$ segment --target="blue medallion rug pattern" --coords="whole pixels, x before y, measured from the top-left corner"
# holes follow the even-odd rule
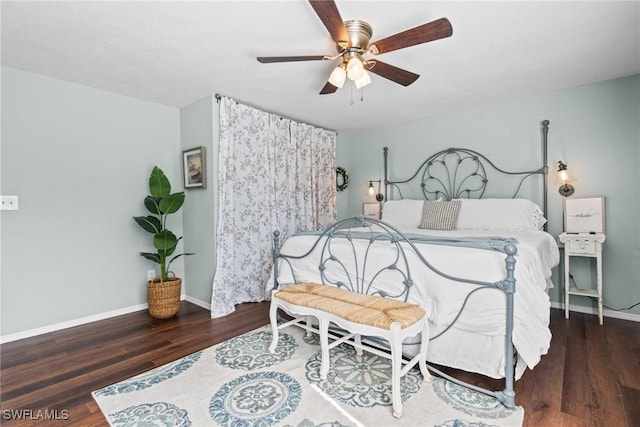
[[[364,351],[359,356],[352,346],[342,344],[330,350],[331,368],[325,381],[320,378],[321,357],[319,351],[306,362],[306,377],[310,383],[315,384],[325,393],[339,401],[355,407],[369,407],[380,406],[389,407],[391,403],[391,365],[389,360],[380,356]],[[419,391],[423,381],[422,375],[416,370],[411,370],[401,378],[402,399],[406,400]]]
[[[139,375],[130,381],[125,381],[110,386],[94,392],[95,395],[106,396],[119,394],[147,388],[178,375],[190,368],[193,364],[197,362],[201,356],[203,352],[197,352],[176,361],[169,363],[151,371]]]
[[[278,347],[273,355],[263,351],[272,343],[272,334],[270,330],[268,331],[257,331],[252,334],[247,334],[239,336],[219,344],[216,348],[216,361],[220,365],[235,369],[241,369],[250,371],[271,366],[291,358],[297,349],[297,345],[295,340],[291,335],[284,333],[279,337]]]
[[[212,418],[218,425],[242,425],[246,422],[250,425],[277,425],[285,418],[296,410],[302,398],[300,383],[285,373],[267,371],[247,374],[237,378],[223,385],[212,398],[209,406],[209,410]]]
[[[247,333],[130,379],[93,392],[94,397],[111,426],[211,426],[256,427],[260,426],[311,427],[335,427],[358,426],[375,427],[410,426],[467,427],[522,426],[523,408],[507,409],[495,399],[437,378],[426,384],[418,370],[412,370],[401,379],[403,414],[399,420],[391,415],[390,360],[365,351],[359,356],[351,346],[343,344],[330,349],[331,368],[326,381],[319,378],[320,350],[316,335],[306,336],[303,330],[293,327],[280,331],[278,347],[273,355],[267,351],[271,341],[271,329],[267,326]]]

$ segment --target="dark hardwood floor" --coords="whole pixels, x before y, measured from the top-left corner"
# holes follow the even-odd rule
[[[184,301],[177,316],[166,320],[154,320],[144,311],[0,345],[2,417],[0,423],[4,426],[52,425],[69,426],[108,426],[91,395],[92,391],[187,355],[268,323],[268,302],[240,304],[235,313],[220,319],[210,319],[208,311]],[[527,371],[516,384],[516,402],[525,408],[525,426],[640,426],[640,323],[606,318],[603,326],[598,325],[597,317],[573,312],[570,320],[565,320],[562,311],[553,309],[551,315],[552,343],[550,351],[533,371]],[[472,374],[459,373],[465,380],[487,387],[501,387],[501,383]],[[18,414],[23,415],[21,420],[9,419]],[[58,417],[57,421],[43,418]]]

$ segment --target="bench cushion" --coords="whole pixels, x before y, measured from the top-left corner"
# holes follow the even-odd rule
[[[417,305],[388,298],[357,293],[331,286],[312,283],[299,283],[276,292],[275,296],[284,301],[297,305],[324,311],[340,317],[352,322],[376,327],[389,330],[392,322],[398,322],[403,329],[419,321],[425,314],[424,309]]]

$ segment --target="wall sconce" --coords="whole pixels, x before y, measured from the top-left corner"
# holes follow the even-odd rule
[[[381,180],[370,180],[369,183],[369,195],[373,196],[375,193],[375,197],[376,201],[381,202],[384,200],[384,196],[380,193],[380,188]],[[377,194],[376,192],[373,183],[376,182],[378,186],[377,189]]]
[[[559,189],[559,193],[564,197],[568,197],[574,193],[574,187],[567,183],[576,181],[576,178],[569,173],[567,169],[567,165],[562,161],[558,161],[558,169],[555,180],[555,185],[560,185]]]

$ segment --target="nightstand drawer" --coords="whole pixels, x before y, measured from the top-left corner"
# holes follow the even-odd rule
[[[565,249],[569,251],[569,255],[570,254],[596,255],[596,242],[593,240],[572,239],[568,242],[568,248]]]

